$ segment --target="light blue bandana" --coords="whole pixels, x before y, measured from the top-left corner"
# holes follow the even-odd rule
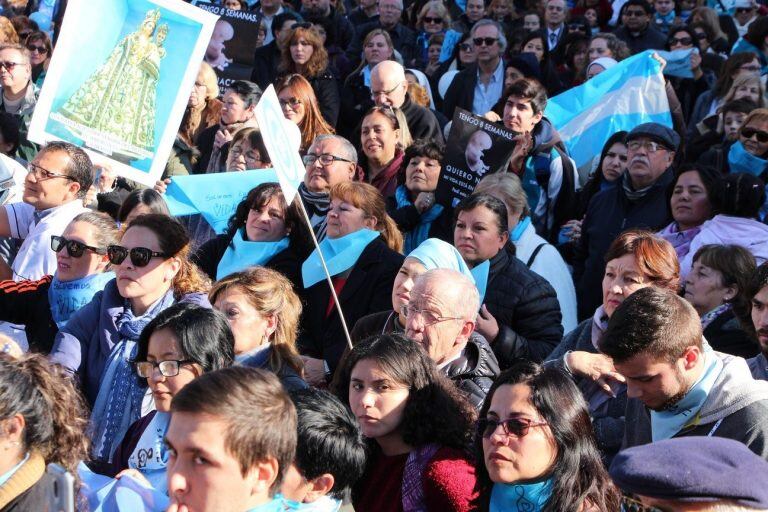
[[[231,274],[245,269],[251,266],[264,265],[268,262],[276,255],[289,247],[290,239],[286,237],[280,240],[271,242],[255,242],[244,239],[243,235],[244,227],[236,232],[219,263],[217,269],[217,279],[221,279]]]
[[[334,239],[327,237],[318,244],[331,276],[335,276],[344,272],[355,265],[364,249],[381,234],[377,231],[367,229],[361,229],[347,235]],[[302,265],[302,275],[304,287],[308,288],[326,278],[317,248],[316,248]]]
[[[742,172],[751,174],[756,176],[760,176],[768,165],[768,161],[747,152],[741,142],[737,140],[730,148],[728,155],[728,160],[730,173],[737,173]]]
[[[495,483],[493,486],[490,503],[490,512],[540,512],[546,504],[550,497],[552,492],[552,478],[540,482],[525,484],[509,484]]]

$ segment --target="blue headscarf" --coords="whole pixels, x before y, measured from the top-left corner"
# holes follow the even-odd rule
[[[431,238],[426,240],[410,253],[407,257],[416,259],[424,265],[427,271],[435,269],[450,269],[461,273],[468,277],[477,287],[480,297],[480,304],[482,304],[486,290],[488,273],[490,263],[486,261],[470,270],[463,258],[456,248],[443,240]]]

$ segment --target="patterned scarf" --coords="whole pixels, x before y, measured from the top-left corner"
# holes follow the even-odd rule
[[[672,222],[657,234],[672,244],[680,261],[687,255],[690,249],[690,245],[693,239],[700,231],[702,227],[699,226],[682,231],[681,232],[677,223],[678,222]]]
[[[650,190],[654,184],[652,184],[647,187],[635,190],[632,185],[630,177],[628,172],[625,172],[622,177],[622,186],[626,196],[629,201],[635,202],[643,198]]]
[[[413,250],[429,237],[429,233],[432,224],[442,213],[444,209],[443,205],[435,204],[420,215],[419,224],[409,232],[405,233],[404,240],[404,254],[408,255]],[[408,191],[404,185],[400,185],[395,192],[395,197],[398,209],[414,204],[409,199]]]
[[[422,483],[422,477],[427,465],[436,454],[440,447],[438,444],[430,443],[415,449],[410,452],[406,461],[401,488],[402,498],[403,512],[428,512],[424,499],[424,495]]]
[[[330,195],[327,193],[318,193],[309,191],[304,183],[299,184],[298,192],[304,204],[311,221],[313,230],[315,231],[318,241],[322,241],[326,235],[326,217],[330,203]]]
[[[706,329],[714,320],[722,314],[730,310],[733,306],[729,303],[724,303],[710,311],[701,316],[701,322],[702,330]]]

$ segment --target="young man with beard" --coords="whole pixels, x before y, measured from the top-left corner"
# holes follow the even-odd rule
[[[671,291],[648,287],[635,292],[616,309],[599,344],[601,352],[612,358],[615,368],[626,380],[628,401],[625,419],[624,448],[645,444],[675,437],[692,436],[719,436],[739,441],[764,458],[768,457],[768,383],[752,379],[744,359],[714,352],[703,338],[699,316],[689,303]]]
[[[768,380],[768,262],[760,265],[757,269],[752,278],[748,292],[751,297],[752,304],[751,317],[760,347],[760,354],[755,357],[748,360],[747,362],[754,378],[761,380]]]

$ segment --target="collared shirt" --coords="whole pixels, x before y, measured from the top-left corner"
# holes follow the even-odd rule
[[[261,11],[261,18],[266,28],[266,33],[264,41],[262,46],[265,46],[274,40],[271,28],[274,17],[286,11],[281,5],[278,10],[272,16],[268,16]]]
[[[547,32],[548,42],[547,40],[549,51],[553,50],[557,45],[559,41],[562,32],[564,28],[564,24],[561,24],[558,28],[554,30],[547,28]]]
[[[490,111],[500,98],[503,92],[504,78],[504,68],[502,60],[499,58],[499,63],[491,76],[487,85],[483,84],[480,79],[480,70],[478,67],[477,76],[477,82],[474,90],[472,110],[474,114],[482,115]]]

